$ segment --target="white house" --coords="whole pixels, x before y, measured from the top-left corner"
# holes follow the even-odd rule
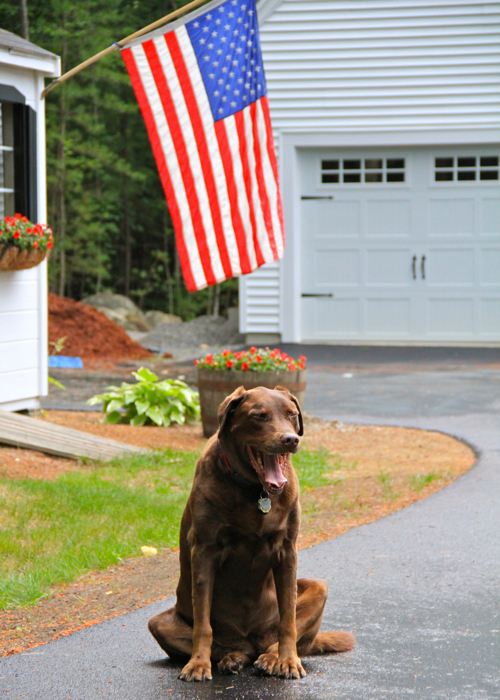
[[[249,342],[326,342],[356,344],[500,345],[500,101],[499,2],[480,0],[263,0],[258,5],[262,47],[276,146],[278,151],[287,240],[285,257],[279,264],[269,265],[240,280],[240,327]]]
[[[21,213],[34,222],[46,223],[45,103],[40,98],[44,85],[44,77],[58,77],[60,73],[60,61],[58,57],[7,31],[0,30],[0,217]],[[39,407],[39,398],[47,393],[47,261],[30,270],[10,272],[0,271],[0,409],[7,410],[33,409]]]

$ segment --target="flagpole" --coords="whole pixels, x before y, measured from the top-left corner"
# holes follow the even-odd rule
[[[41,96],[42,99],[53,89],[60,84],[90,65],[112,52],[122,48],[133,40],[174,19],[180,15],[203,4],[206,0],[193,0],[193,1],[143,28],[128,36],[119,42],[115,42],[110,46],[70,70],[52,82],[42,91]]]

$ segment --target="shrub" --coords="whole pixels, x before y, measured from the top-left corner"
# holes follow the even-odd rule
[[[152,372],[144,367],[131,374],[138,380],[137,384],[122,383],[121,387],[110,386],[108,392],[94,396],[86,402],[91,405],[104,402],[103,412],[107,414],[103,422],[115,424],[124,423],[139,426],[155,424],[159,426],[169,426],[172,421],[182,425],[188,420],[198,419],[200,414],[198,393],[181,380],[168,380],[158,381],[158,377]]]

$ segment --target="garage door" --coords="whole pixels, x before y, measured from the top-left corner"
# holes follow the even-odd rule
[[[301,176],[301,243],[302,247],[301,322],[303,340],[352,340],[460,342],[500,342],[500,205],[499,170],[500,148],[477,147],[351,150],[305,150],[300,153]]]

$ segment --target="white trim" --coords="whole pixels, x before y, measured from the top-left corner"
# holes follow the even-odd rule
[[[25,399],[3,403],[0,403],[0,410],[12,412],[14,411],[27,410],[36,410],[40,409],[40,402],[38,398],[29,398]]]
[[[61,74],[61,62],[58,56],[51,58],[41,59],[19,53],[13,53],[0,49],[0,63],[25,69],[30,69],[42,73],[47,77],[58,78]]]
[[[257,10],[258,20],[259,26],[262,26],[266,21],[275,11],[278,7],[282,4],[283,0],[261,0],[257,5]]]

